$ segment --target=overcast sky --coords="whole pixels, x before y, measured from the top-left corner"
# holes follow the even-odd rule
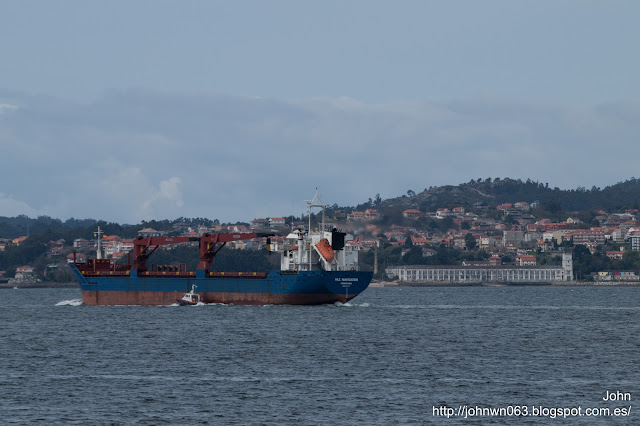
[[[457,184],[482,177],[530,178],[564,188],[607,186],[637,175],[640,134],[640,58],[638,51],[640,2],[634,1],[281,1],[110,1],[4,1],[0,15],[0,217],[17,215],[89,218],[131,223],[152,219],[199,217],[232,221],[300,213],[318,186],[327,204],[356,205],[379,193],[385,199],[437,185]]]

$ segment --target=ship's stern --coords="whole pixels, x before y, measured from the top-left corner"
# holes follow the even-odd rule
[[[324,281],[325,287],[328,291],[336,296],[338,302],[345,303],[352,299],[365,290],[369,285],[372,279],[372,272],[362,271],[334,271],[325,274]]]

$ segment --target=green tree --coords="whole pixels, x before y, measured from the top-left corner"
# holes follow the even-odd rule
[[[403,260],[406,265],[419,265],[424,263],[424,259],[422,255],[422,249],[417,246],[412,246],[406,254],[404,255]]]
[[[591,253],[588,248],[583,245],[576,245],[573,252],[574,276],[580,280],[589,278],[592,271],[594,270],[592,265],[593,261]]]
[[[465,238],[465,245],[467,249],[467,250],[471,251],[475,249],[477,244],[476,240],[471,233],[466,233]]]
[[[556,201],[552,200],[549,200],[542,203],[542,207],[549,212],[553,214],[555,214],[561,211],[562,209],[560,203]]]
[[[636,251],[625,251],[623,254],[622,265],[625,270],[640,270],[640,252]]]
[[[411,234],[407,234],[404,245],[406,247],[412,247],[413,245],[412,238]]]

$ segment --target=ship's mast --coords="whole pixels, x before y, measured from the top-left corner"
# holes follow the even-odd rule
[[[94,232],[94,236],[97,237],[97,248],[96,259],[102,259],[102,246],[101,241],[103,233],[103,232],[99,226],[97,232]]]
[[[311,245],[311,240],[310,236],[311,230],[311,215],[313,207],[322,209],[322,220],[321,225],[320,232],[323,232],[325,227],[325,211],[326,205],[322,201],[319,196],[318,192],[318,188],[316,187],[314,198],[305,202],[308,204],[308,221],[309,225],[308,228],[308,232],[309,244]],[[312,268],[311,253],[311,247],[309,249],[309,270],[313,269]]]
[[[308,204],[309,226],[308,230],[311,231],[311,218],[312,208],[316,207],[322,209],[322,217],[321,230],[324,231],[325,221],[325,211],[326,205],[322,201],[319,196],[318,192],[318,188],[316,187],[314,199],[305,202]]]

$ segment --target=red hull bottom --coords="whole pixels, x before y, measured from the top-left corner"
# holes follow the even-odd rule
[[[355,297],[355,294],[347,297],[334,294],[280,294],[258,293],[222,293],[204,292],[200,294],[202,303],[214,303],[244,305],[295,304],[303,305],[324,304],[339,302],[345,303]],[[170,305],[175,304],[185,294],[177,292],[151,292],[129,291],[82,291],[83,303],[87,305]]]

